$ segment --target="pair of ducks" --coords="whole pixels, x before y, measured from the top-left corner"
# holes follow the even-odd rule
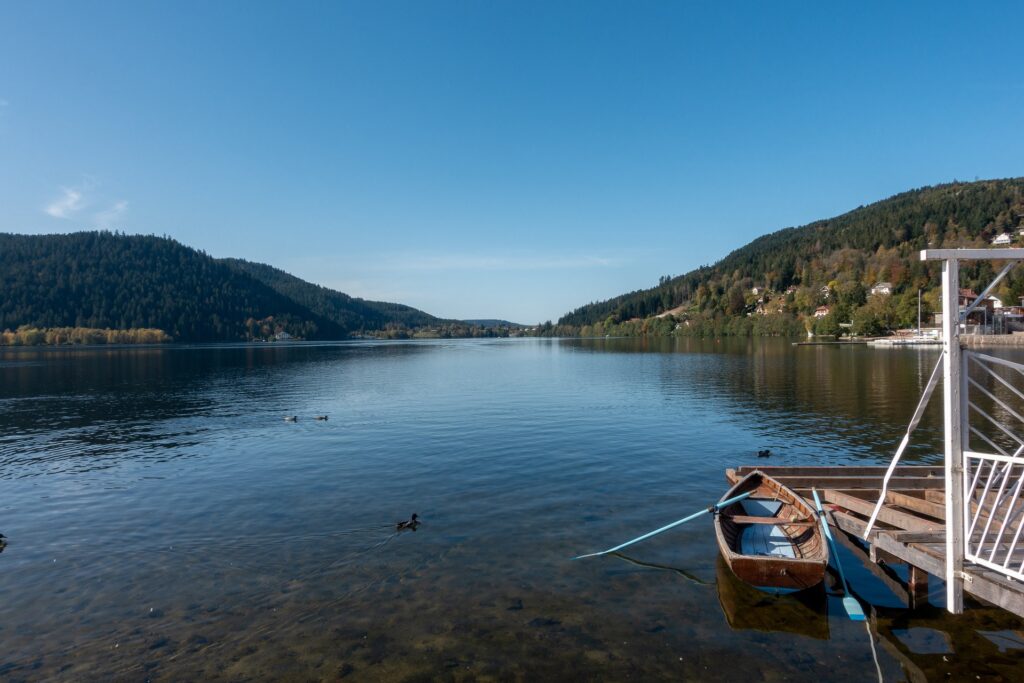
[[[284,419],[285,422],[297,422],[298,418],[297,416],[292,415],[290,416],[285,416]],[[313,418],[318,421],[324,421],[328,420],[328,415],[318,415]]]

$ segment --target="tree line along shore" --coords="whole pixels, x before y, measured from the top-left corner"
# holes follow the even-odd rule
[[[27,326],[22,326],[13,331],[8,329],[0,332],[0,346],[42,346],[83,345],[138,344],[159,344],[174,341],[164,330],[145,328],[121,329],[106,329],[79,327],[38,328]]]

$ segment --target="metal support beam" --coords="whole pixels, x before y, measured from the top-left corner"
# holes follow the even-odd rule
[[[962,574],[965,549],[964,540],[964,489],[962,419],[964,413],[963,398],[964,369],[959,337],[960,318],[958,309],[959,287],[959,263],[955,257],[943,261],[942,283],[943,297],[943,375],[944,435],[946,508],[945,512],[946,526],[945,577],[947,585],[947,610],[957,615],[963,611],[963,583]]]
[[[1016,248],[1004,249],[1000,248],[992,249],[931,249],[921,250],[920,257],[921,261],[930,260],[988,260],[1005,261],[1014,260],[1019,261],[1024,259],[1024,249]]]

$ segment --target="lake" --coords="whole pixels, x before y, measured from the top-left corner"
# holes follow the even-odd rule
[[[1010,680],[1024,668],[1024,623],[1000,610],[974,605],[963,618],[946,616],[942,582],[931,581],[931,607],[911,611],[843,550],[855,590],[869,604],[870,624],[846,621],[837,596],[775,598],[737,583],[718,558],[710,520],[706,516],[629,549],[629,557],[568,558],[609,547],[705,507],[725,492],[724,468],[758,462],[756,451],[769,447],[772,465],[888,464],[937,357],[935,350],[795,347],[785,340],[514,339],[132,348],[10,349],[0,350],[0,529],[10,543],[0,555],[0,679],[202,680],[206,679],[535,681],[566,680],[836,681],[954,679]],[[941,399],[936,396],[905,458],[910,463],[941,463]],[[395,524],[416,511],[423,523],[413,532],[395,533]]]

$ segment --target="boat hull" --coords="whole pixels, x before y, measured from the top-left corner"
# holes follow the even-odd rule
[[[717,541],[723,558],[736,577],[756,587],[784,591],[798,591],[817,585],[823,580],[828,562],[828,549],[813,509],[796,493],[760,471],[754,471],[738,482],[722,497],[722,501],[753,490],[749,498],[722,509],[715,515],[714,523]],[[751,508],[771,511],[769,515],[751,516]],[[778,524],[763,524],[769,518],[778,518]],[[761,523],[747,523],[758,519]]]

